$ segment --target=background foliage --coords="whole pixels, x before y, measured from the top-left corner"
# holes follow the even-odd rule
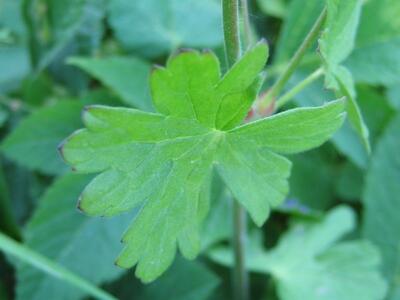
[[[212,48],[224,62],[220,4],[218,0],[153,0],[141,1],[119,0],[0,0],[0,231],[121,299],[230,299],[230,267],[232,263],[229,241],[231,233],[230,195],[217,176],[213,179],[211,211],[202,229],[202,253],[196,261],[188,261],[178,257],[171,268],[155,282],[144,286],[130,272],[115,267],[113,262],[120,249],[119,238],[135,213],[110,218],[89,218],[76,211],[76,199],[92,176],[75,174],[65,166],[57,152],[57,145],[72,132],[82,126],[80,115],[83,107],[88,104],[135,107],[144,110],[151,110],[148,78],[153,64],[164,64],[170,54],[180,47]],[[346,95],[358,103],[361,114],[349,119],[328,143],[316,150],[291,156],[293,167],[290,179],[290,195],[260,230],[250,224],[248,268],[251,272],[252,299],[349,299],[379,299],[400,300],[400,150],[400,2],[396,0],[332,1],[325,31],[309,51],[290,81],[289,89],[322,64],[327,77],[314,82],[298,94],[284,108],[320,105],[338,95]],[[323,0],[250,0],[250,19],[256,36],[266,38],[271,48],[264,91],[273,83],[303,40],[325,5]],[[0,254],[0,299],[80,299],[90,297],[76,287],[5,254]],[[333,31],[329,25],[339,20],[339,27]],[[370,155],[366,144],[369,129]]]

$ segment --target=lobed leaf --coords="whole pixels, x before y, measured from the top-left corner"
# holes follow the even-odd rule
[[[290,171],[290,161],[272,151],[281,150],[292,153],[305,150],[322,144],[343,122],[344,100],[339,100],[318,109],[314,108],[296,110],[241,127],[236,127],[244,118],[256,96],[260,72],[266,63],[268,52],[266,43],[260,42],[244,54],[242,58],[221,78],[219,64],[214,54],[206,52],[185,51],[170,58],[165,68],[158,68],[152,74],[151,83],[154,106],[159,113],[148,113],[133,109],[90,106],[83,112],[83,121],[86,127],[76,132],[65,141],[60,150],[66,161],[79,172],[101,172],[84,190],[80,198],[79,207],[88,214],[94,216],[113,216],[140,206],[140,211],[122,238],[125,247],[115,263],[126,268],[136,265],[136,275],[147,283],[161,275],[172,262],[178,247],[185,258],[193,259],[201,250],[199,228],[209,208],[209,185],[214,165],[228,186],[259,226],[268,218],[270,209],[282,202],[287,192],[287,181]],[[292,147],[286,145],[297,139],[305,140]],[[297,126],[300,130],[292,131]]]

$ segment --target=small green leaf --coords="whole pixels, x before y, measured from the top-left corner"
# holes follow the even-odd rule
[[[353,50],[356,33],[361,10],[361,0],[329,0],[327,3],[327,23],[323,34],[319,42],[321,55],[323,59],[326,78],[326,86],[331,89],[335,90],[340,96],[344,96],[348,99],[347,110],[350,121],[357,133],[360,137],[368,153],[370,152],[369,133],[364,121],[359,107],[356,101],[356,97],[354,85],[351,73],[346,68],[341,65]]]
[[[22,120],[15,130],[3,140],[0,149],[7,157],[30,169],[37,170],[47,174],[60,174],[66,171],[65,166],[56,150],[57,146],[67,134],[81,126],[80,113],[83,105],[77,102],[71,101],[61,101],[52,106],[40,108],[29,116]]]
[[[253,271],[259,273],[271,274],[277,282],[277,290],[281,300],[296,300],[300,299],[315,300],[323,299],[330,300],[352,300],[356,299],[379,300],[383,298],[386,292],[386,283],[377,271],[380,260],[379,253],[371,243],[361,240],[341,242],[337,241],[355,227],[354,213],[348,207],[339,207],[330,212],[321,222],[310,222],[304,221],[296,223],[280,240],[277,246],[268,252],[264,250],[260,238],[254,240],[246,259],[248,268]],[[232,265],[233,259],[232,253],[228,248],[220,247],[210,251],[210,255],[213,260],[225,265]]]
[[[400,275],[400,219],[397,214],[400,208],[400,186],[399,182],[400,174],[400,141],[399,137],[400,119],[399,113],[389,125],[381,139],[378,143],[371,162],[366,178],[363,200],[365,205],[364,222],[363,230],[364,236],[376,244],[380,249],[383,256],[383,271],[386,278],[390,284],[389,294],[388,299],[392,300],[399,299],[394,295],[399,295],[400,291],[400,285],[398,279]]]
[[[157,57],[175,50],[179,47],[216,47],[222,44],[223,38],[220,28],[222,23],[219,1],[211,0],[187,0],[183,1],[177,0],[150,0],[135,2],[128,0],[113,0],[109,2],[108,8],[110,25],[114,32],[115,36],[125,48],[148,57]]]
[[[259,226],[265,221],[271,208],[280,204],[287,193],[287,178],[290,172],[290,162],[285,158],[273,152],[292,153],[306,150],[321,145],[344,121],[344,100],[338,100],[318,108],[306,108],[289,111],[276,116],[238,127],[246,115],[256,97],[256,87],[259,83],[259,74],[267,61],[268,47],[264,42],[260,42],[247,53],[221,78],[217,57],[211,52],[186,51],[171,58],[165,68],[156,69],[152,74],[151,83],[154,106],[159,113],[148,113],[133,109],[98,106],[88,107],[83,114],[83,121],[86,127],[69,137],[60,149],[66,161],[79,172],[102,172],[84,190],[80,199],[80,208],[91,216],[113,216],[140,206],[141,210],[123,237],[125,247],[117,261],[118,265],[128,268],[137,264],[136,275],[148,283],[163,273],[173,260],[177,246],[186,258],[193,259],[200,250],[199,227],[208,210],[208,188],[214,164],[225,182]]]
[[[151,110],[150,96],[148,89],[148,78],[150,71],[150,67],[145,61],[132,57],[119,57],[97,58],[91,58],[75,57],[68,60],[69,63],[82,69],[103,83],[117,94],[126,104],[145,110]]]
[[[112,264],[114,256],[120,251],[119,239],[117,234],[129,224],[131,216],[121,216],[112,220],[98,219],[91,219],[84,216],[76,210],[74,200],[78,197],[81,190],[90,180],[91,176],[86,175],[68,174],[56,180],[39,201],[39,205],[33,216],[29,221],[24,232],[24,243],[28,247],[95,284],[117,279],[123,272]],[[17,299],[23,300],[27,299],[36,300],[46,299],[77,300],[85,296],[85,292],[57,278],[48,275],[20,261],[15,261],[18,283],[16,290]]]

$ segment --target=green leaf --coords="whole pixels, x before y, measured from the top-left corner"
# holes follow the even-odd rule
[[[151,281],[163,273],[173,260],[177,246],[186,258],[194,258],[200,250],[199,226],[208,209],[208,188],[213,164],[239,202],[247,209],[255,222],[260,226],[266,219],[271,208],[281,203],[287,192],[287,180],[290,170],[290,161],[274,152],[291,153],[305,150],[322,145],[343,122],[344,101],[338,100],[321,107],[297,109],[242,126],[235,127],[242,122],[256,97],[260,73],[266,62],[268,51],[267,45],[261,42],[251,49],[221,78],[218,61],[213,53],[187,51],[171,58],[165,68],[159,68],[152,73],[151,82],[153,102],[158,113],[148,113],[132,109],[97,106],[88,107],[82,115],[86,128],[78,131],[67,139],[60,149],[66,161],[79,172],[102,172],[85,189],[80,199],[80,209],[92,216],[113,216],[141,205],[141,211],[123,237],[125,247],[117,260],[118,265],[128,268],[137,264],[136,275],[146,282]]]
[[[9,115],[8,111],[4,109],[4,108],[0,106],[0,128],[6,123],[9,116]]]
[[[338,174],[338,178],[336,186],[336,191],[338,196],[348,201],[359,201],[361,198],[362,191],[364,183],[364,177],[361,169],[357,168],[353,163],[347,162],[341,167],[340,173]]]
[[[399,183],[400,173],[400,154],[399,150],[400,144],[399,134],[400,119],[400,115],[396,115],[398,116],[391,122],[377,146],[369,169],[367,174],[363,200],[365,204],[364,225],[363,232],[365,237],[374,242],[380,249],[383,256],[383,271],[386,278],[391,284],[388,299],[393,300],[397,299],[400,292],[400,285],[398,281],[400,274],[400,238],[399,234],[400,226],[400,220],[397,213],[400,207],[400,187]]]
[[[323,147],[317,150],[293,156],[291,159],[293,163],[293,166],[290,179],[290,190],[289,199],[298,199],[303,204],[313,209],[322,210],[332,206],[335,200],[334,188],[337,172],[336,173],[337,165],[336,156],[334,162],[325,152]],[[318,186],[318,189],[314,189],[310,188],[311,181],[313,185]]]
[[[289,4],[284,20],[284,24],[279,36],[277,43],[276,56],[274,63],[287,63],[294,54],[310,30],[324,7],[324,1],[316,0],[292,0]]]
[[[112,264],[113,258],[120,250],[117,233],[124,229],[129,224],[131,216],[127,215],[110,220],[100,219],[90,219],[80,214],[75,208],[75,200],[84,186],[90,181],[91,177],[87,175],[81,175],[67,174],[56,181],[40,200],[38,208],[28,223],[24,233],[25,245],[93,283],[97,284],[115,279],[123,272]],[[55,277],[50,276],[17,260],[16,264],[18,285],[17,286],[17,299],[30,299],[35,300],[48,299],[63,299],[67,300],[80,299],[85,296],[85,292]]]
[[[362,82],[379,85],[391,85],[399,83],[400,71],[400,24],[398,16],[400,15],[400,2],[396,0],[371,0],[365,2],[363,10],[356,42],[356,46],[353,53],[346,62],[346,64],[353,74],[357,82]]]
[[[24,166],[34,170],[38,170],[46,174],[60,174],[66,171],[65,165],[57,152],[57,146],[67,134],[81,126],[80,113],[83,105],[77,102],[69,101],[62,101],[52,106],[39,109],[21,121],[16,128],[1,144],[1,151],[9,158]]]
[[[183,300],[210,300],[210,295],[214,294],[216,288],[220,282],[219,278],[204,264],[198,261],[188,261],[181,258],[177,257],[169,270],[153,283],[145,285],[136,280],[128,273],[116,282],[112,283],[108,289],[114,293],[118,299],[123,300],[132,299],[133,294],[135,300],[162,300],[166,299]]]
[[[400,109],[400,87],[399,85],[390,86],[387,92],[387,96],[391,105],[391,107],[397,110],[398,112]]]
[[[141,300],[162,300],[166,299],[183,300],[207,300],[219,283],[218,277],[203,265],[197,262],[189,262],[182,259],[177,259],[174,263],[169,271],[155,282],[145,286]]]
[[[11,91],[17,88],[20,82],[30,70],[29,53],[26,46],[26,32],[22,18],[20,16],[22,0],[2,0],[0,3],[0,28],[9,31],[13,38],[9,43],[0,43],[0,94]]]
[[[9,191],[4,173],[2,164],[0,164],[0,231],[5,233],[14,238],[19,239],[20,237],[20,231],[17,223],[15,217],[14,213],[12,209],[11,200],[10,196]]]
[[[109,21],[116,37],[127,49],[140,53],[145,56],[156,57],[170,52],[182,46],[189,47],[216,47],[222,45],[222,34],[220,28],[222,23],[219,2],[212,0],[202,0],[204,1],[190,0],[183,1],[175,0],[151,0],[136,2],[134,3],[129,0],[111,0],[108,7],[109,13]]]
[[[257,0],[258,6],[259,6],[261,11],[268,15],[279,18],[282,18],[286,16],[287,12],[287,4],[285,0]]]
[[[82,58],[77,57],[68,59],[69,63],[82,69],[103,83],[117,94],[126,104],[145,110],[150,110],[151,108],[150,97],[148,89],[148,78],[150,71],[150,66],[145,62],[139,59],[132,57],[119,57],[97,58]]]
[[[319,42],[321,55],[323,59],[326,79],[326,86],[336,91],[340,96],[344,96],[348,99],[347,108],[349,119],[354,128],[362,140],[365,148],[369,154],[370,150],[369,135],[368,129],[365,124],[359,107],[356,101],[356,95],[352,75],[346,68],[341,65],[353,50],[356,33],[361,10],[361,0],[331,0],[327,2],[327,16],[326,27],[322,36]]]
[[[315,300],[319,299],[336,300],[352,300],[356,299],[375,300],[382,299],[386,291],[386,286],[385,282],[378,272],[378,267],[380,260],[378,251],[371,243],[362,240],[339,242],[337,241],[355,227],[354,213],[348,207],[338,207],[332,211],[320,222],[298,222],[281,238],[277,246],[268,252],[262,248],[262,240],[254,241],[246,261],[250,270],[259,273],[271,274],[277,282],[277,290],[281,300],[296,300],[300,299]],[[229,249],[220,247],[211,251],[210,255],[212,259],[225,265],[232,265],[233,259],[232,253]]]

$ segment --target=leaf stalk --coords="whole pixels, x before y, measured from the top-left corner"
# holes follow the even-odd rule
[[[271,102],[275,100],[295,71],[300,63],[307,50],[315,40],[319,34],[322,27],[325,21],[327,15],[327,11],[326,6],[319,16],[304,40],[293,56],[286,68],[268,92],[266,93],[265,97],[260,100],[258,104],[258,111],[262,112],[266,110],[271,103]]]

